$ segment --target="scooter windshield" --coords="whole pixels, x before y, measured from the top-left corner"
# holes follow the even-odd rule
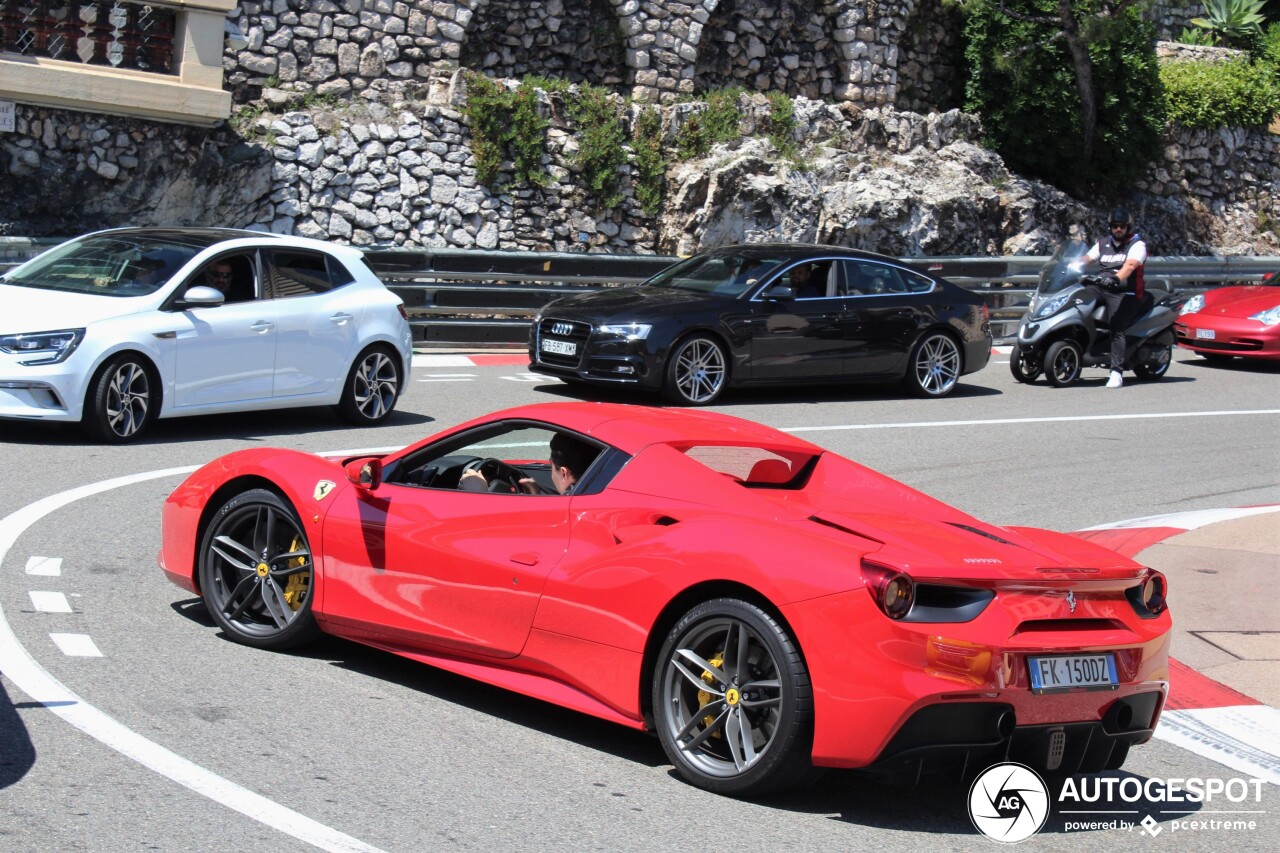
[[[1078,240],[1068,240],[1061,245],[1052,257],[1041,269],[1037,289],[1038,293],[1044,295],[1059,292],[1077,283],[1088,261],[1086,256],[1089,248],[1088,244]]]

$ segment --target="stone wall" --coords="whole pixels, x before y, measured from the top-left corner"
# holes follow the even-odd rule
[[[1191,28],[1191,18],[1205,16],[1204,5],[1193,0],[1158,0],[1146,10],[1145,17],[1155,25],[1158,39],[1171,41],[1176,40],[1185,29]]]

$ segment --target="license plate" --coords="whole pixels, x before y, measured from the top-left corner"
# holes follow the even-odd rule
[[[1114,688],[1119,684],[1113,655],[1109,654],[1096,655],[1029,657],[1028,662],[1033,692],[1042,693],[1079,687]]]
[[[556,340],[552,339],[542,339],[540,345],[542,351],[547,352],[571,356],[576,354],[576,343]]]
[[[1215,330],[1211,329],[1196,329],[1195,336],[1197,339],[1210,340],[1214,340],[1216,336]]]

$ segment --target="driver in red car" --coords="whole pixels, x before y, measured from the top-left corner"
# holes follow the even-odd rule
[[[556,492],[562,495],[571,494],[575,485],[594,459],[597,453],[595,449],[563,433],[556,433],[549,442],[549,459],[551,480]],[[487,491],[489,483],[479,470],[468,470],[463,473],[458,485],[459,490],[478,492]],[[518,483],[527,494],[539,494],[539,486],[533,478],[524,478]]]

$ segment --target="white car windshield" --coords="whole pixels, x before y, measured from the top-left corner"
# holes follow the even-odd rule
[[[5,275],[0,283],[38,289],[125,297],[147,295],[157,290],[211,241],[204,240],[167,239],[138,234],[116,235],[102,234],[81,238],[49,250],[27,264]]]

